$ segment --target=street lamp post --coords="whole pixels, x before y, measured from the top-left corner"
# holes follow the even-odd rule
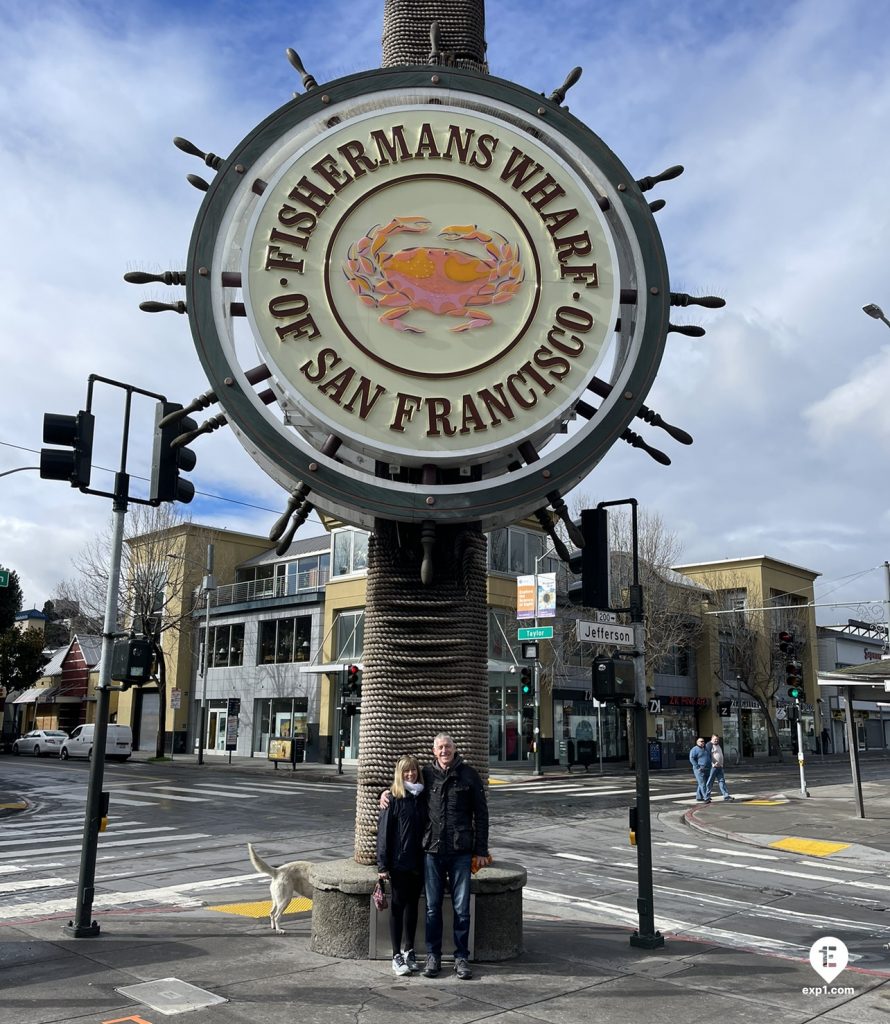
[[[205,600],[205,615],[204,640],[201,669],[201,686],[198,733],[198,764],[204,764],[204,745],[206,733],[206,693],[208,666],[209,666],[211,593],[216,589],[216,584],[213,574],[213,565],[214,547],[213,543],[208,543],[207,548],[205,574],[202,580],[202,589]],[[167,557],[177,559],[184,562],[190,561],[182,556],[174,553],[168,553]],[[197,566],[198,562],[192,562],[192,566]]]
[[[202,586],[205,596],[205,629],[202,665],[202,679],[199,718],[199,731],[198,764],[204,764],[204,751],[206,732],[206,695],[209,660],[210,638],[210,624],[211,592],[217,588],[212,574],[214,547],[212,543],[207,544],[206,574],[202,582]]]

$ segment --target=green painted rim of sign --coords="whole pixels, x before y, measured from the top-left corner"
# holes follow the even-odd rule
[[[568,492],[586,476],[624,432],[652,385],[662,356],[669,323],[670,297],[668,273],[659,233],[647,201],[630,172],[602,140],[563,107],[515,83],[465,70],[422,67],[365,72],[316,87],[273,113],[237,144],[212,181],[196,220],[189,249],[187,279],[187,308],[195,347],[211,386],[242,445],[271,477],[289,490],[301,483],[309,500],[333,516],[372,529],[375,517],[408,522],[477,522],[485,531],[513,523],[549,503],[548,494]],[[279,406],[264,407],[238,360],[230,305],[236,296],[222,275],[235,269],[237,261],[219,244],[228,219],[253,182],[260,178],[259,161],[275,143],[309,123],[330,124],[337,105],[360,100],[372,93],[411,97],[417,104],[453,103],[470,110],[470,101],[505,106],[526,130],[564,141],[582,155],[577,164],[596,195],[606,194],[611,208],[606,215],[621,268],[619,284],[637,289],[637,306],[622,306],[622,330],[616,334],[612,394],[601,402],[596,415],[539,458],[518,467],[508,451],[492,461],[492,470],[433,484],[396,481],[343,446],[336,455],[322,454],[323,431],[302,433],[283,424]],[[573,404],[563,410],[566,421],[574,417]],[[300,411],[291,409],[288,414],[299,419]]]
[[[554,634],[554,630],[552,626],[518,628],[518,641],[528,641],[540,639],[552,639]]]
[[[8,587],[9,583],[9,578],[10,574],[8,570],[0,570],[0,587]]]

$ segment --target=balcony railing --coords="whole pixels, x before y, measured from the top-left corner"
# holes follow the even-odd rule
[[[270,578],[220,586],[212,593],[211,606],[218,607],[260,600],[293,596],[300,593],[316,592],[325,586],[329,574],[327,570],[312,569],[293,575]]]

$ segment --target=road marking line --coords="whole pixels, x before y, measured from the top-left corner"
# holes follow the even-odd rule
[[[181,802],[210,802],[205,798],[188,797],[170,794],[158,791],[156,795],[156,799],[166,799]],[[146,797],[145,793],[140,791],[118,790],[115,792],[129,796],[133,796]]]
[[[848,848],[852,844],[846,843],[841,843],[793,837],[786,837],[769,844],[769,847],[817,857],[825,857]]]
[[[191,792],[200,793],[209,796],[219,796],[237,799],[245,799],[249,800],[254,798],[249,794],[243,794],[228,790],[210,788],[203,786],[182,787],[165,785],[156,789],[153,793],[156,797],[163,797],[170,796],[171,799],[183,799],[180,797],[174,797],[169,795],[176,792]]]
[[[781,859],[774,855],[743,852],[744,851],[729,850],[722,848],[707,848],[707,852],[723,854],[727,854],[731,856],[747,857],[756,859],[771,860],[775,861]]]
[[[784,876],[833,883],[844,881],[835,877],[815,875],[807,873],[797,872],[784,869],[769,868],[761,865],[753,865],[748,863],[720,860],[682,855],[678,855],[679,859],[689,860],[702,864],[736,867]],[[867,883],[858,883],[850,881],[845,884],[855,884],[864,885]]]
[[[697,849],[699,848],[698,844],[692,844],[667,841],[655,841],[655,845],[673,847],[687,849]]]
[[[155,827],[128,829],[116,829],[112,832],[107,832],[103,834],[115,837],[119,835],[140,834],[159,832],[175,831],[176,826],[160,826]],[[6,839],[0,840],[0,851],[9,846],[32,845],[36,843],[46,843],[48,835],[36,835],[28,838]],[[65,837],[69,839],[74,837]]]
[[[844,871],[857,874],[875,875],[878,872],[871,870],[859,869],[835,863],[825,862],[820,862],[820,870],[828,869],[833,870]],[[806,860],[796,861],[796,863],[807,866],[812,862]]]

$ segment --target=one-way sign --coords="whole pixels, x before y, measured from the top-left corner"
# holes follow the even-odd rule
[[[578,641],[612,645],[620,647],[631,648],[635,647],[632,627],[619,625],[576,620],[576,633]]]

